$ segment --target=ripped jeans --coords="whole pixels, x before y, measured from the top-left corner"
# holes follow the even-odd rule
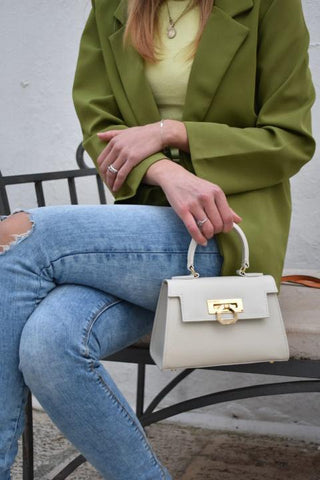
[[[190,237],[182,222],[170,207],[122,205],[94,206],[56,206],[29,210],[28,214],[32,224],[30,231],[18,236],[0,255],[0,480],[8,480],[17,449],[17,441],[23,430],[27,385],[62,432],[106,479],[123,480],[146,480],[171,479],[169,472],[158,460],[134,412],[99,360],[129,345],[151,330],[154,312],[162,279],[186,274],[187,253]],[[219,275],[222,261],[215,239],[211,239],[206,247],[198,247],[195,257],[196,268],[205,276]]]

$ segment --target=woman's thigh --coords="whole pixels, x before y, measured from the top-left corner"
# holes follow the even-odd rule
[[[34,226],[33,230],[25,240],[13,248],[21,250],[21,255],[27,255],[24,251],[28,246],[31,256],[31,261],[38,266],[42,281],[42,285],[53,280],[55,284],[81,284],[95,288],[147,309],[154,311],[162,279],[178,275],[185,275],[189,273],[187,269],[187,252],[190,240],[190,236],[181,220],[170,207],[162,207],[131,205],[102,205],[97,206],[69,206],[47,207],[29,210]],[[197,268],[203,276],[215,276],[220,274],[222,260],[215,239],[208,241],[208,247],[198,247],[195,259]]]

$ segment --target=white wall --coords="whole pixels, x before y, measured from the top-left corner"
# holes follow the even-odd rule
[[[316,102],[313,109],[313,130],[317,143],[317,149],[313,159],[310,163],[306,165],[298,175],[292,179],[293,214],[292,219],[292,223],[286,260],[286,267],[292,268],[296,267],[320,270],[320,214],[320,166],[319,162],[320,142],[320,13],[318,0],[303,0],[303,5],[305,14],[306,22],[309,28],[310,36],[310,47],[309,51],[310,61],[310,65],[317,94]]]
[[[0,168],[3,174],[31,173],[37,171],[50,171],[75,168],[74,157],[75,149],[81,139],[81,133],[72,103],[71,90],[81,31],[90,8],[90,0],[0,0],[0,56],[1,60],[0,135]],[[281,396],[273,399],[252,399],[245,402],[219,406],[181,416],[183,420],[205,425],[240,429],[251,423],[253,428],[284,432],[320,440],[319,396],[315,395],[298,395],[289,398]],[[319,146],[315,157],[292,182],[294,212],[286,264],[288,268],[320,270],[320,213]],[[313,112],[314,135],[320,144],[320,13],[318,0],[304,0],[303,5],[311,36],[310,63],[318,96]],[[257,378],[251,376],[219,373],[214,374],[203,371],[195,376],[194,388],[181,385],[173,397],[179,400],[191,395],[198,389],[204,394],[213,388],[235,386],[242,381],[254,382]],[[123,389],[133,401],[132,366],[107,365]],[[30,187],[12,188],[13,207],[32,206]],[[64,203],[67,199],[66,188],[60,185],[47,187],[50,203]],[[151,391],[171,377],[171,373],[161,374],[153,367],[149,367]],[[81,200],[88,203],[97,201],[90,181],[81,180]]]

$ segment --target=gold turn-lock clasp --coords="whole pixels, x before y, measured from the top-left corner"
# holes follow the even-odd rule
[[[238,320],[238,313],[243,312],[243,303],[242,299],[220,299],[216,300],[207,300],[208,310],[209,314],[216,315],[217,321],[223,325],[230,325],[236,323]],[[232,313],[232,318],[226,318],[222,316],[222,315],[227,313]]]

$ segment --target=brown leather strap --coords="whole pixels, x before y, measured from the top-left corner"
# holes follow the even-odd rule
[[[314,288],[320,288],[320,279],[316,277],[304,275],[287,275],[289,276],[284,276],[281,278],[281,282],[283,283],[287,282],[299,284],[309,287]]]

